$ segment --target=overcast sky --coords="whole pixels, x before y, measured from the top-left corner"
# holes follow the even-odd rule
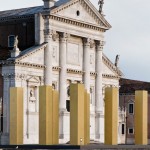
[[[105,38],[106,44],[104,50],[104,52],[109,58],[113,63],[115,59],[115,57],[118,53],[120,56],[119,67],[124,74],[124,77],[127,78],[139,80],[148,81],[150,82],[150,49],[150,0],[105,0],[103,11],[107,20],[112,26],[112,27],[108,32],[107,30]],[[21,8],[31,6],[43,5],[43,1],[41,0],[3,0],[0,6],[0,10],[12,9],[17,8]],[[98,0],[91,0],[91,1],[97,8],[97,4]]]

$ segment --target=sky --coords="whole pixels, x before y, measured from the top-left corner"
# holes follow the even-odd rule
[[[107,21],[111,24],[112,28],[105,33],[105,39],[106,43],[104,47],[104,52],[113,63],[117,54],[120,54],[119,65],[120,70],[123,72],[125,78],[150,82],[150,26],[150,0],[104,0],[105,2],[103,9],[103,12]],[[6,0],[1,2],[0,11],[4,10],[34,6],[43,5],[43,0]],[[91,0],[91,1],[98,9],[98,0]]]

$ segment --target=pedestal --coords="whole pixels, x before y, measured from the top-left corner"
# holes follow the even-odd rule
[[[148,143],[148,138],[147,140],[148,136],[147,137],[148,130],[148,121],[147,123],[148,117],[148,95],[147,91],[136,91],[135,94],[135,144],[142,145],[147,145]]]
[[[85,90],[84,89],[84,85],[80,84],[71,84],[70,89],[70,144],[75,145],[83,145],[85,144],[84,131],[85,133],[84,126],[85,128],[84,123],[84,116],[85,118],[84,114],[85,110],[84,109],[84,104],[85,106],[84,99],[85,95],[84,94]]]
[[[58,144],[58,117],[59,119],[58,112],[58,93],[55,91],[53,91],[51,86],[41,86],[39,89],[39,108],[39,144],[44,145],[49,145]]]
[[[13,145],[23,144],[23,88],[12,87],[11,89],[10,87],[10,134],[9,138],[10,140],[10,144]]]
[[[117,145],[118,139],[118,95],[119,97],[118,92],[118,88],[109,87],[105,89],[105,144],[110,145]]]

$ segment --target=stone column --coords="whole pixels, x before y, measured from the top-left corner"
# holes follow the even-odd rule
[[[66,59],[67,55],[66,57],[67,46],[67,42],[68,34],[64,33],[61,33],[60,36],[60,47],[59,45],[60,49],[59,51],[60,53],[60,65],[61,69],[60,74],[59,86],[60,94],[60,109],[62,110],[66,110],[66,100],[67,84],[67,66],[66,61],[67,57]]]
[[[95,91],[96,107],[95,109],[96,113],[96,139],[101,139],[101,142],[103,142],[104,138],[104,130],[103,132],[104,126],[104,116],[103,118],[104,111],[102,90],[102,69],[103,71],[102,66],[103,62],[102,61],[103,50],[104,42],[102,41],[96,41],[96,71],[97,73],[95,85]],[[101,138],[100,136],[101,133]]]
[[[96,70],[97,74],[96,79],[96,94],[95,92],[96,96],[95,94],[96,98],[96,112],[103,112],[103,103],[102,88],[102,69],[103,71],[102,66],[103,62],[102,61],[103,50],[104,42],[102,41],[97,41],[96,44]]]
[[[85,38],[83,40],[83,57],[84,55],[83,61],[84,59],[83,65],[84,75],[83,80],[85,88],[89,94],[90,92],[90,41],[92,40]]]
[[[5,73],[7,74],[2,74],[3,78],[3,133],[1,137],[1,144],[5,145],[9,144],[9,116],[10,112],[9,105],[10,107],[9,98],[9,92],[10,82],[10,78],[9,74]]]
[[[59,128],[60,129],[59,131],[60,143],[66,143],[69,139],[69,111],[68,113],[66,107],[67,91],[67,66],[66,62],[67,56],[66,57],[67,47],[67,39],[69,36],[68,34],[64,33],[60,33],[60,37],[59,50],[60,56],[59,54],[60,69],[61,67],[59,78],[59,101],[60,115],[60,119],[59,117],[60,121]]]
[[[43,33],[44,29],[44,21],[41,13],[37,13],[39,14],[35,14],[35,44],[39,45],[43,43],[44,41],[44,31]]]
[[[44,19],[44,26],[45,24],[44,31],[44,40],[47,44],[46,48],[45,49],[44,58],[45,62],[44,63],[46,67],[45,70],[44,75],[45,73],[45,85],[50,85],[51,87],[52,83],[52,51],[51,47],[52,35],[52,31],[50,29],[50,18],[48,17],[51,17],[47,15],[43,17]]]

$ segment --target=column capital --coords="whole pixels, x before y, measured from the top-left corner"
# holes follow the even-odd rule
[[[45,29],[44,31],[44,35],[49,38],[53,39],[53,41],[55,41],[59,38],[59,34],[54,30],[49,29]]]
[[[66,42],[67,40],[70,36],[70,34],[68,33],[62,32],[60,33],[59,34],[59,38],[61,42]]]
[[[83,38],[83,42],[84,46],[89,46],[87,47],[93,48],[95,45],[95,43],[93,39],[87,38]]]
[[[105,44],[105,41],[100,41],[102,40],[98,41],[97,40],[95,41],[96,45],[96,50],[99,51],[103,51],[103,48]]]

